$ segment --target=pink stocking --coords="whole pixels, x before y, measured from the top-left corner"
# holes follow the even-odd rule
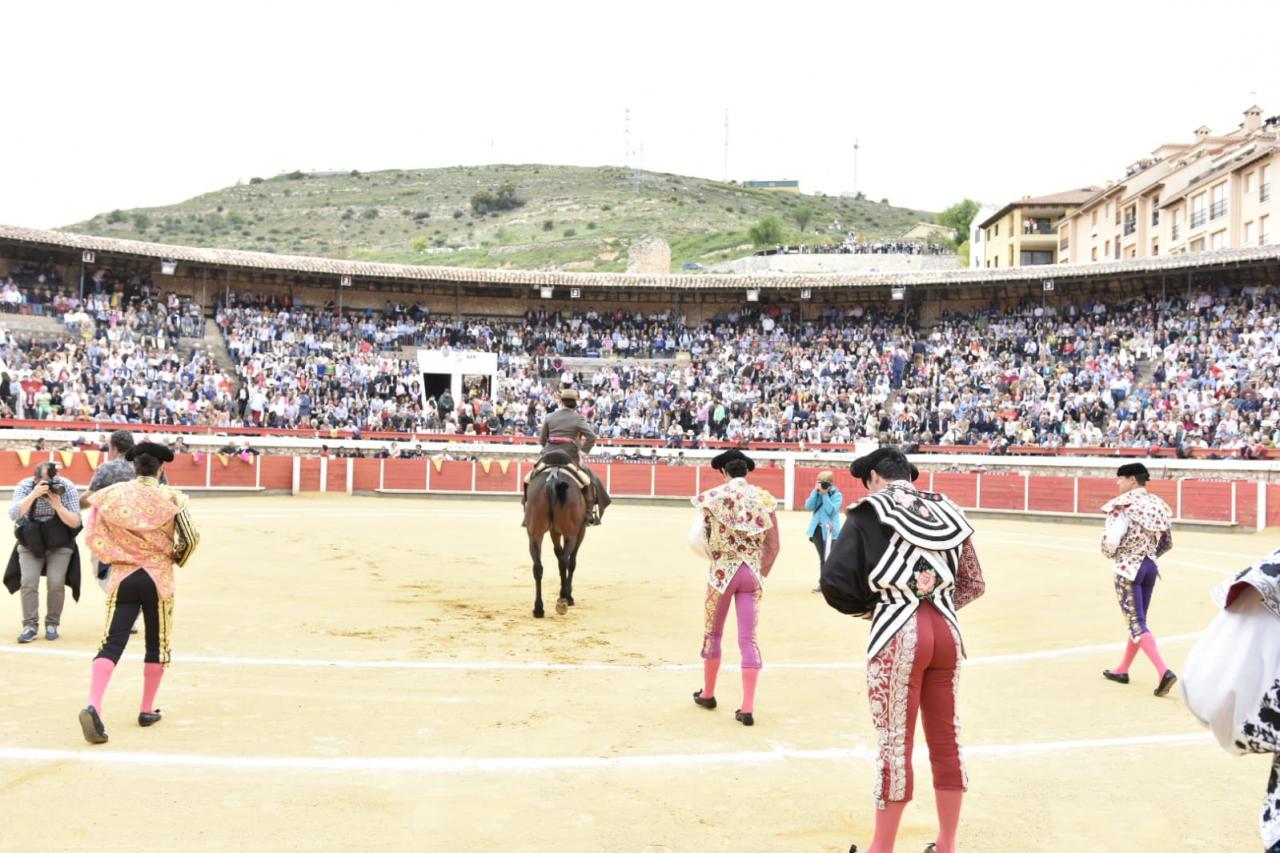
[[[873,841],[867,853],[893,853],[895,843],[898,830],[907,802],[886,802],[885,808],[876,810],[875,831]]]
[[[936,853],[954,853],[955,849],[963,795],[963,790],[947,790],[935,789],[935,795],[939,826],[939,831],[936,842]]]
[[[712,698],[715,694],[715,689],[721,658],[717,657],[713,658],[704,659],[704,688],[701,694],[702,698]]]
[[[108,658],[99,657],[93,660],[91,674],[91,684],[88,704],[101,713],[104,695],[116,664]]]
[[[145,663],[144,668],[144,686],[142,702],[140,710],[145,713],[154,713],[154,703],[164,672],[164,664],[156,663]]]
[[[1131,639],[1126,642],[1124,653],[1122,659],[1122,663],[1111,671],[1115,674],[1127,674],[1131,665],[1137,654],[1140,648],[1139,643]]]
[[[753,713],[754,698],[760,670],[756,668],[742,668],[743,694],[742,704],[740,710],[744,713]]]
[[[1140,645],[1143,651],[1150,660],[1156,669],[1158,676],[1163,676],[1167,668],[1158,650],[1155,638],[1149,631],[1140,637]]]

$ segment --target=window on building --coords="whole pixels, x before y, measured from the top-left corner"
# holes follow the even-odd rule
[[[1225,181],[1211,188],[1210,193],[1211,200],[1210,209],[1210,219],[1216,219],[1226,214],[1227,205],[1227,183]]]
[[[1256,233],[1255,223],[1252,221],[1243,223],[1243,244],[1246,246],[1252,245],[1255,241]]]
[[[1250,171],[1244,175],[1243,184],[1243,192],[1246,194],[1252,193],[1255,185],[1255,171]]]
[[[1111,240],[1106,240],[1104,247],[1104,254],[1109,256],[1111,253]]]
[[[999,235],[999,223],[997,223],[994,227],[994,235],[998,237]]]
[[[1153,240],[1151,244],[1151,248],[1150,255],[1153,257],[1159,256],[1159,240]]]
[[[1020,255],[1020,266],[1049,265],[1054,263],[1053,251],[1027,251],[1023,250]]]
[[[1266,165],[1261,168],[1259,176],[1259,200],[1262,202],[1268,201],[1270,197],[1270,165]]]
[[[1098,258],[1098,251],[1096,246],[1091,248],[1091,261],[1097,262]]]
[[[1204,238],[1198,238],[1190,243],[1188,248],[1190,252],[1203,252],[1205,247],[1205,242]]]
[[[1099,221],[1099,214],[1096,208],[1091,212],[1091,226],[1096,229],[1098,225]]]
[[[1227,248],[1227,231],[1224,229],[1213,233],[1210,237],[1210,248],[1215,251]]]
[[[1180,239],[1181,230],[1183,215],[1183,211],[1181,207],[1177,207],[1172,210],[1171,225],[1171,238],[1175,241]]]
[[[1191,229],[1195,229],[1203,225],[1207,220],[1206,193],[1201,193],[1191,198],[1191,204],[1190,225]]]
[[[1269,225],[1270,215],[1260,217],[1258,221],[1259,225],[1259,234],[1258,241],[1259,245],[1266,245],[1270,243],[1271,236],[1269,232]]]
[[[1160,217],[1160,201],[1159,196],[1152,197],[1151,205],[1152,213],[1151,220],[1151,224],[1153,227],[1159,225]]]

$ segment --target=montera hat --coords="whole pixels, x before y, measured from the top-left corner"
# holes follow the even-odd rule
[[[908,462],[904,454],[895,447],[883,447],[856,459],[850,464],[850,471],[853,477],[865,484],[873,470],[882,462],[888,460],[899,461],[910,469],[910,478],[913,482],[919,475],[918,469],[912,464]]]
[[[753,471],[755,467],[755,463],[744,453],[737,449],[731,449],[723,452],[714,457],[711,461],[711,466],[714,470],[723,471],[726,465],[733,461],[740,460],[746,463],[748,471]]]
[[[1140,463],[1130,463],[1122,465],[1117,469],[1116,477],[1133,477],[1141,482],[1147,481],[1150,477],[1149,471],[1144,464]]]
[[[153,442],[141,442],[133,446],[125,455],[126,461],[133,461],[138,455],[145,454],[153,457],[164,463],[172,462],[174,458],[173,452],[166,446]]]

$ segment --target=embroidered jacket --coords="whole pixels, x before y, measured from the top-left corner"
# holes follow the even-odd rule
[[[971,540],[973,530],[960,508],[942,494],[920,491],[905,481],[894,481],[881,491],[865,497],[850,508],[850,512],[873,511],[876,521],[889,531],[887,546],[880,555],[867,554],[873,560],[868,577],[869,590],[876,597],[868,646],[868,657],[875,657],[914,615],[922,601],[929,600],[960,635],[956,610],[983,594],[985,586],[976,552]]]
[[[1130,581],[1135,579],[1144,559],[1155,559],[1168,551],[1172,546],[1170,518],[1171,512],[1165,501],[1139,486],[1107,502],[1102,508],[1107,517],[1101,548],[1104,555],[1115,560],[1115,573]]]
[[[95,495],[93,508],[87,526],[86,539],[91,552],[102,562],[112,566],[108,581],[108,595],[113,594],[122,581],[137,570],[144,570],[151,576],[162,600],[171,600],[174,594],[173,568],[174,564],[175,520],[179,514],[185,512],[188,499],[185,494],[150,477],[139,477],[133,480],[109,486]]]
[[[756,576],[758,583],[763,586],[762,565],[766,536],[773,525],[770,515],[776,508],[776,499],[768,492],[749,483],[743,478],[734,478],[723,485],[712,488],[691,499],[692,504],[702,511],[711,559],[708,584],[718,592],[724,592],[739,568],[746,564]]]

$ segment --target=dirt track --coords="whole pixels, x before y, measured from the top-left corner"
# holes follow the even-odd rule
[[[102,594],[94,585],[64,614],[61,642],[0,647],[0,849],[336,849],[654,851],[839,851],[870,841],[872,732],[860,668],[866,624],[839,616],[811,593],[816,561],[799,512],[784,517],[783,554],[763,598],[761,644],[765,659],[753,730],[736,725],[737,673],[722,674],[719,711],[707,713],[688,700],[700,683],[699,647],[703,570],[683,546],[687,508],[617,506],[584,546],[571,613],[532,620],[532,585],[517,505],[484,501],[320,498],[199,499],[194,507],[205,541],[178,581],[174,664],[159,695],[165,721],[146,731],[134,725],[142,666],[128,657],[106,696],[109,745],[90,748],[74,721],[87,691],[88,661],[102,630]],[[1124,632],[1092,527],[980,519],[976,524],[990,593],[962,614],[970,660],[961,679],[961,718],[972,786],[962,826],[962,849],[973,851],[1247,851],[1259,848],[1255,823],[1268,764],[1263,757],[1231,758],[1202,735],[1178,700],[1151,697],[1155,674],[1141,658],[1128,688],[1104,682],[1098,672],[1114,661]],[[1280,538],[1180,533],[1158,587],[1150,621],[1174,669],[1211,616],[1208,588]],[[917,851],[933,836],[927,757],[919,750],[916,803],[908,810],[898,850]],[[738,660],[730,627],[725,663]],[[8,601],[16,637],[19,602]]]

